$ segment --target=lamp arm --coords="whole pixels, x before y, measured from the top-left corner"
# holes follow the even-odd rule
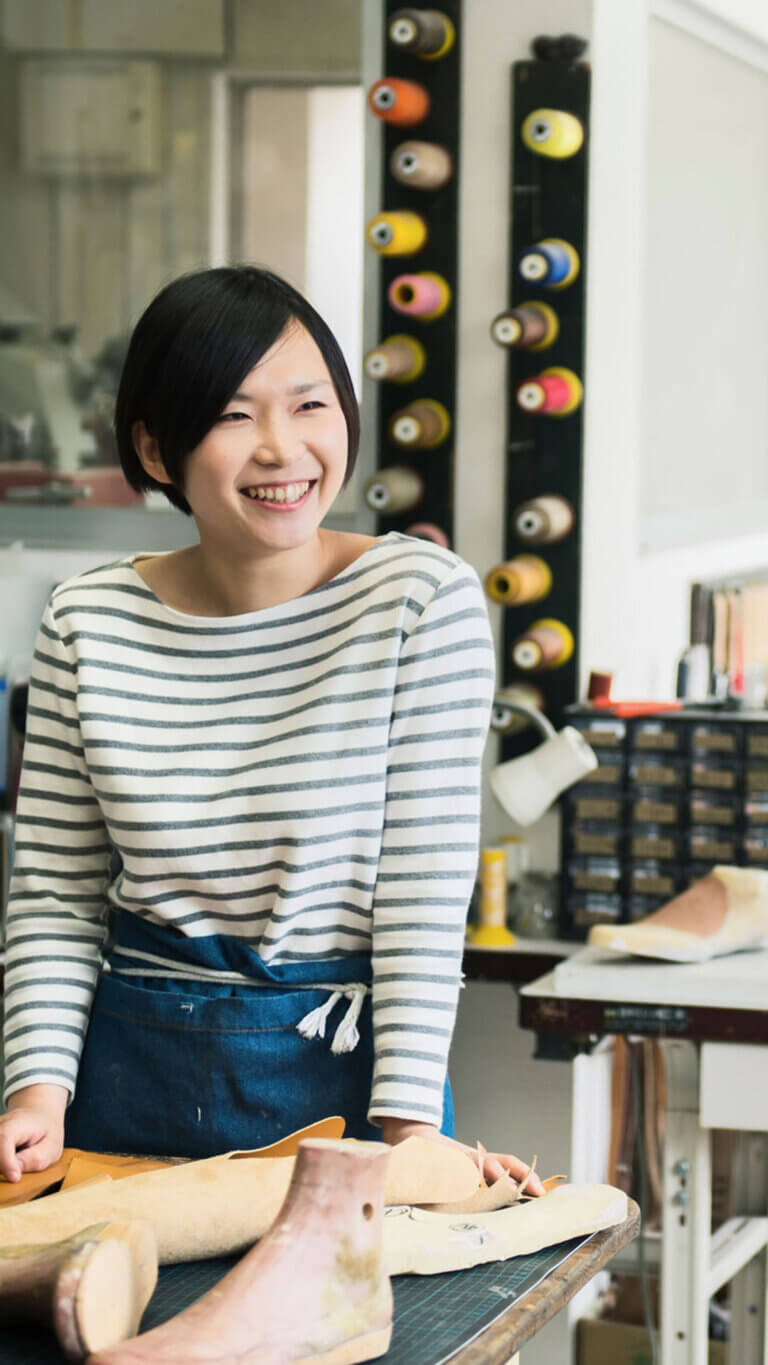
[[[494,699],[494,704],[526,717],[545,738],[554,738],[557,732],[547,717],[536,707],[524,702],[505,698],[502,693]]]

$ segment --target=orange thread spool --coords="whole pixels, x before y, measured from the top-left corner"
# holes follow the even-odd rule
[[[430,110],[430,97],[427,89],[418,83],[394,77],[384,77],[374,83],[369,90],[368,99],[369,106],[373,114],[382,121],[397,126],[415,126],[424,120]]]

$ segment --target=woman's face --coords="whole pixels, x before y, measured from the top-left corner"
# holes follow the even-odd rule
[[[347,465],[348,436],[345,418],[321,351],[308,332],[299,323],[292,323],[243,381],[215,424],[186,460],[184,492],[201,534],[253,547],[254,540],[268,549],[293,548],[312,538],[341,489]]]

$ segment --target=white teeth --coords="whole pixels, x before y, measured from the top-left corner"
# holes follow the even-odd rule
[[[297,501],[304,496],[310,486],[309,480],[301,483],[290,484],[284,487],[270,487],[262,486],[252,487],[242,490],[253,499],[266,501],[291,502]]]

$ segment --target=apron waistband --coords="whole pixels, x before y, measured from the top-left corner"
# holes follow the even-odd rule
[[[367,994],[371,993],[371,986],[362,982],[337,983],[317,982],[307,983],[291,981],[282,982],[258,979],[239,972],[180,965],[179,959],[167,959],[159,955],[129,947],[118,943],[104,964],[104,970],[121,976],[141,976],[226,985],[241,985],[257,988],[328,991],[329,995],[325,1002],[305,1015],[296,1026],[298,1032],[306,1039],[325,1038],[326,1022],[335,1005],[343,998],[350,1002],[343,1018],[337,1027],[330,1050],[337,1055],[353,1051],[359,1042],[358,1020]],[[115,957],[136,961],[147,965],[123,966],[115,963]]]

